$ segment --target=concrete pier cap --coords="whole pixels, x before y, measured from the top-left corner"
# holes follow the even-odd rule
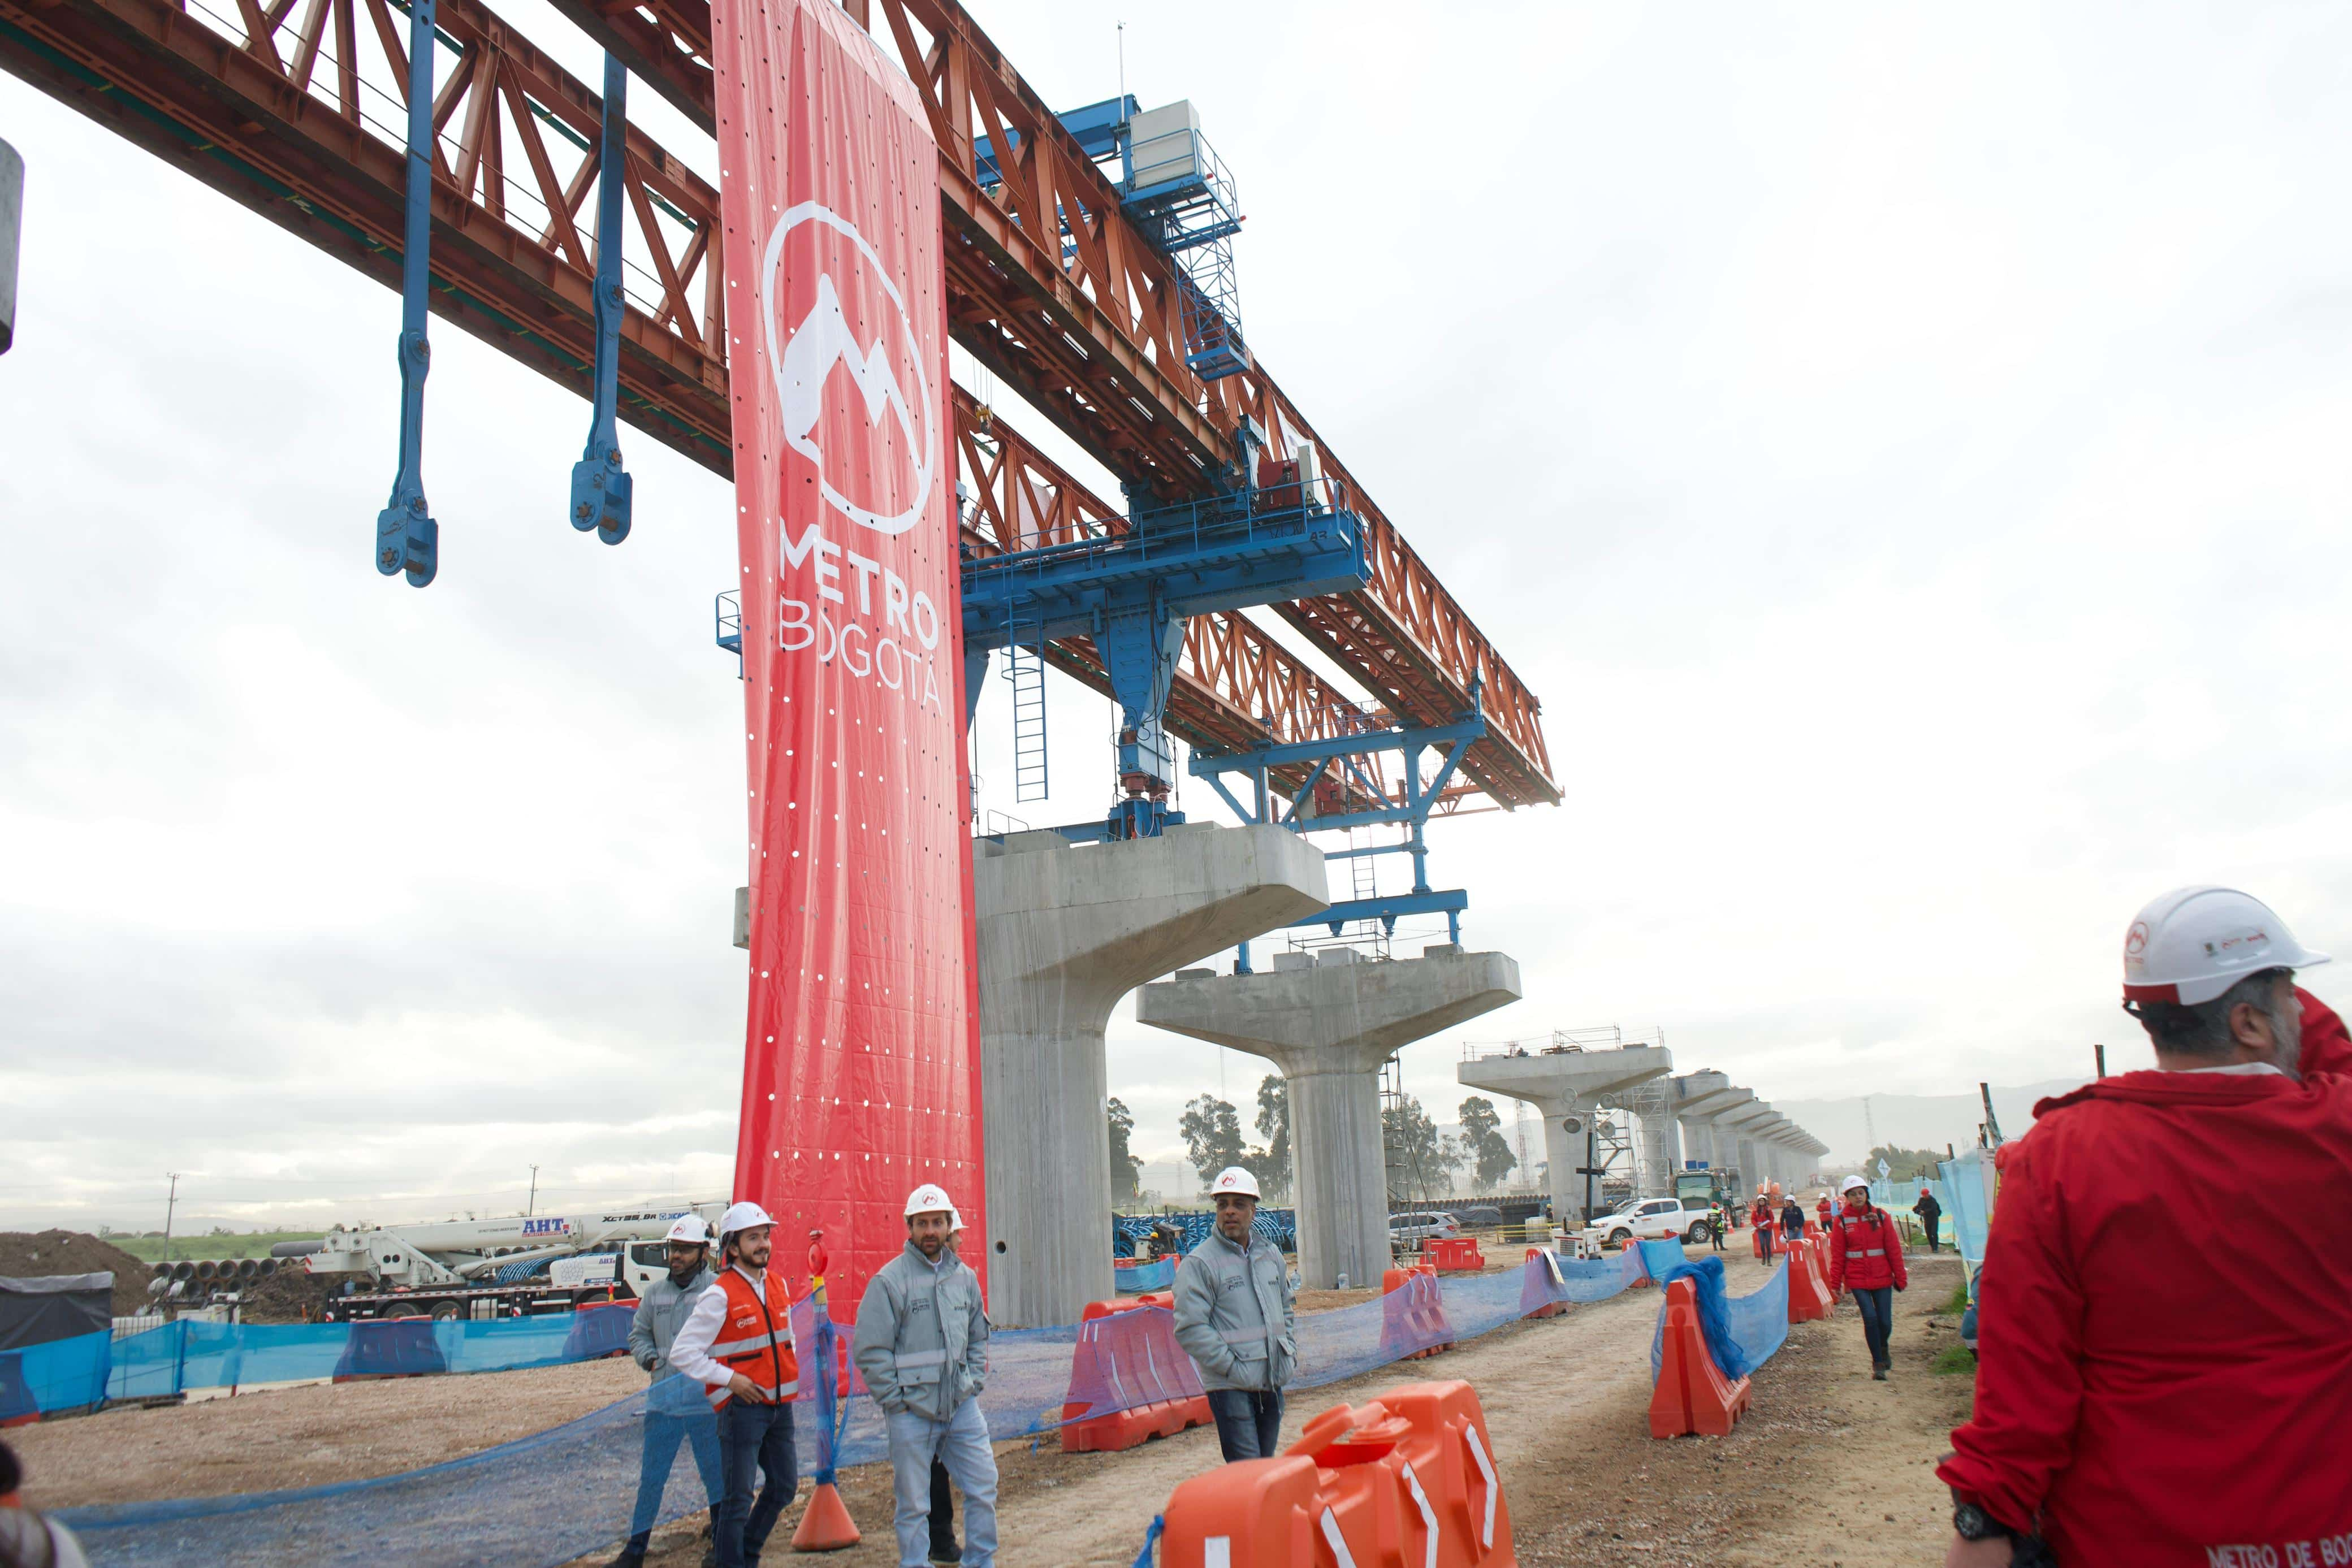
[[[1411,960],[1367,961],[1352,947],[1276,955],[1271,973],[1184,977],[1142,988],[1137,1014],[1139,1022],[1265,1058],[1279,1067],[1288,1086],[1297,1197],[1300,1279],[1306,1288],[1332,1288],[1342,1274],[1352,1286],[1371,1283],[1390,1264],[1387,1189],[1377,1075],[1382,1064],[1406,1045],[1521,998],[1517,961],[1501,953],[1467,953],[1443,944]]]
[[[1299,835],[1272,825],[1174,824],[1162,836],[1083,846],[1045,831],[974,842],[974,898],[978,929],[984,1131],[989,1192],[992,1316],[1004,1327],[1074,1323],[1088,1301],[1110,1299],[1113,1287],[1104,1026],[1121,998],[1141,983],[1329,907],[1324,854]]]
[[[1542,1115],[1554,1218],[1565,1224],[1582,1212],[1585,1179],[1575,1173],[1586,1159],[1585,1124],[1601,1097],[1622,1092],[1673,1071],[1672,1052],[1659,1046],[1631,1046],[1587,1051],[1556,1048],[1521,1055],[1516,1051],[1478,1057],[1458,1064],[1457,1078],[1463,1084],[1532,1103]],[[1580,1124],[1573,1133],[1565,1124],[1572,1118]]]

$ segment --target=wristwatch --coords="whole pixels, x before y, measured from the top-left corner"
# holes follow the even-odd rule
[[[1955,1531],[1961,1539],[1973,1542],[1995,1538],[2014,1539],[2014,1532],[1971,1502],[1957,1501],[1954,1511],[1953,1524]]]

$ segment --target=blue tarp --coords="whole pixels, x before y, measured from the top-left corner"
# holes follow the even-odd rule
[[[1643,1242],[1642,1247],[1661,1286],[1687,1275],[1695,1283],[1699,1322],[1711,1356],[1727,1377],[1737,1381],[1762,1365],[1785,1342],[1788,1327],[1789,1285],[1787,1259],[1783,1257],[1768,1282],[1748,1295],[1735,1298],[1729,1295],[1722,1260],[1711,1254],[1696,1261],[1683,1260],[1675,1243]],[[1661,1303],[1651,1352],[1654,1380],[1662,1367],[1665,1302]],[[1676,1256],[1672,1263],[1650,1249],[1669,1247]]]

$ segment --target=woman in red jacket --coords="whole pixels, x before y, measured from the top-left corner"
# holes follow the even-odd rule
[[[1874,1380],[1885,1381],[1891,1364],[1888,1348],[1892,1313],[1892,1293],[1908,1288],[1900,1232],[1892,1215],[1872,1205],[1867,1180],[1857,1175],[1849,1176],[1843,1185],[1844,1207],[1830,1231],[1830,1281],[1833,1293],[1842,1288],[1851,1291],[1861,1314]]]

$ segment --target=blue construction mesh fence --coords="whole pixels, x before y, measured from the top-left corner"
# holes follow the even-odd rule
[[[111,1348],[110,1332],[75,1335],[0,1354],[0,1423],[13,1422],[26,1417],[93,1407],[107,1397]]]
[[[1730,1296],[1721,1259],[1711,1255],[1695,1261],[1685,1260],[1675,1243],[1643,1242],[1654,1275],[1663,1285],[1681,1277],[1691,1277],[1696,1291],[1698,1317],[1711,1355],[1727,1378],[1744,1377],[1764,1364],[1785,1342],[1788,1331],[1789,1265],[1785,1255],[1766,1283],[1745,1296]],[[1666,1303],[1661,1301],[1650,1357],[1654,1379],[1662,1366]],[[1673,1249],[1670,1255],[1651,1250],[1663,1246]]]
[[[278,1492],[68,1510],[61,1513],[100,1568],[157,1568],[191,1561],[320,1564],[559,1564],[619,1542],[631,1530],[648,1413],[690,1425],[711,1419],[696,1386],[675,1377],[551,1430],[442,1465],[368,1480]],[[1643,1274],[1639,1254],[1629,1252],[1598,1261],[1555,1260],[1440,1281],[1445,1325],[1402,1324],[1386,1297],[1298,1320],[1297,1390],[1337,1383],[1444,1340],[1465,1342],[1525,1315],[1530,1301],[1594,1302],[1620,1292]],[[1122,1407],[1100,1398],[1069,1404],[1076,1327],[1000,1332],[990,1340],[988,1383],[980,1403],[998,1439],[1041,1432]],[[817,1414],[814,1314],[805,1301],[793,1310],[796,1337],[812,1351],[794,1412],[802,1472],[882,1460],[886,1448],[883,1416],[837,1357],[838,1437],[825,1431]],[[670,1469],[658,1519],[671,1521],[708,1506],[700,1478],[683,1448]]]
[[[1214,1221],[1214,1212],[1203,1210],[1158,1216],[1114,1216],[1114,1256],[1135,1257],[1157,1227],[1172,1225],[1181,1232],[1181,1249],[1188,1252],[1206,1239]],[[1297,1251],[1296,1210],[1289,1208],[1261,1208],[1255,1218],[1254,1232],[1286,1253]]]
[[[163,1396],[193,1389],[343,1377],[448,1372],[508,1371],[593,1359],[624,1349],[635,1304],[624,1302],[556,1314],[494,1321],[373,1320],[328,1324],[269,1325],[212,1322],[184,1319],[114,1342],[106,1394],[116,1400]]]
[[[1166,1258],[1149,1264],[1115,1269],[1115,1290],[1120,1294],[1137,1294],[1167,1290],[1172,1287],[1178,1260]]]

